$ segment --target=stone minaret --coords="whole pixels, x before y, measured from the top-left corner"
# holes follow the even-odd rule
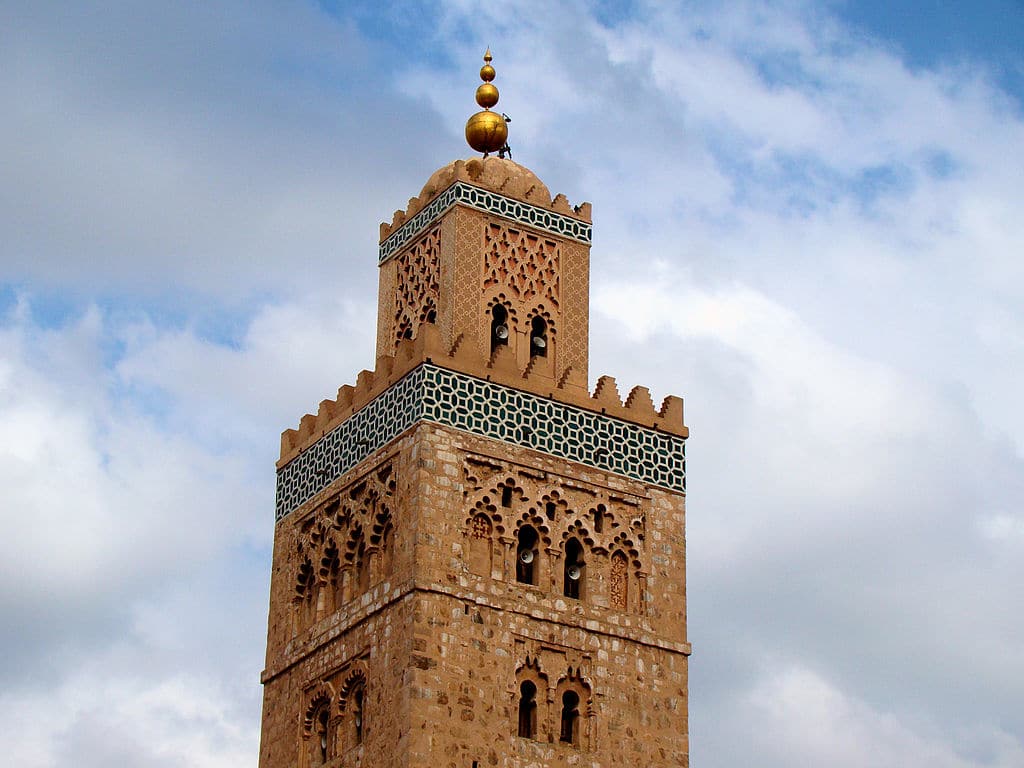
[[[424,768],[688,766],[688,724],[685,571],[685,437],[681,399],[669,396],[657,410],[646,388],[634,387],[623,401],[612,377],[601,377],[592,393],[587,389],[590,207],[554,197],[533,172],[505,158],[507,129],[488,108],[498,101],[488,54],[477,96],[484,110],[470,118],[466,138],[485,156],[443,166],[381,233],[377,363],[281,437],[260,762],[262,768],[341,766]]]

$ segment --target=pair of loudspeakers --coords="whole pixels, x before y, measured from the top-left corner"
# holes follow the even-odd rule
[[[499,340],[504,341],[508,339],[510,334],[508,326],[505,324],[499,324],[494,331],[495,337]],[[546,339],[541,336],[534,336],[531,340],[533,346],[542,349],[546,347]]]

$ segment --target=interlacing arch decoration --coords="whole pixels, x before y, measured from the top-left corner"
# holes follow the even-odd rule
[[[370,548],[376,557],[377,567],[376,580],[383,580],[391,575],[393,556],[393,538],[394,526],[391,513],[386,504],[380,502],[377,506],[378,510],[374,518],[370,535]]]
[[[558,489],[551,489],[540,496],[539,512],[543,513],[546,518],[549,522],[554,522],[558,519],[564,519],[569,513],[569,503],[563,496]]]
[[[423,235],[415,244],[396,259],[397,276],[394,318],[395,342],[414,338],[420,325],[426,322],[436,322],[437,304],[440,293],[440,247],[441,227],[437,226]]]
[[[560,247],[557,241],[526,230],[492,222],[487,225],[485,233],[485,257],[483,287],[484,291],[496,287],[504,287],[516,301],[525,303],[541,298],[557,308],[560,300]]]
[[[333,612],[339,608],[343,600],[342,565],[338,548],[333,540],[329,540],[324,550],[320,568],[320,579],[321,585],[318,598],[317,615],[318,619]]]
[[[301,526],[295,545],[295,584],[293,634],[306,629],[390,575],[392,569],[394,528],[392,513],[396,485],[390,465],[386,464],[359,478],[315,511]]]
[[[317,584],[316,575],[311,561],[307,558],[301,562],[298,569],[295,586],[295,596],[293,600],[293,633],[297,633],[312,624],[315,618]]]
[[[365,592],[369,587],[369,553],[366,538],[361,524],[357,523],[350,530],[345,549],[344,558],[350,570],[351,575],[350,582],[350,587],[346,596],[349,599],[357,597]]]
[[[560,537],[560,541],[563,547],[570,538],[576,538],[589,549],[594,551],[599,554],[605,552],[604,548],[597,544],[587,525],[578,517],[563,530]]]

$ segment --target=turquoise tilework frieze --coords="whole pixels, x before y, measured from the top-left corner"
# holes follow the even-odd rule
[[[379,264],[387,261],[449,208],[458,203],[539,229],[589,244],[592,237],[592,225],[575,218],[500,195],[463,182],[456,182],[400,227],[379,246]]]
[[[685,439],[672,435],[425,363],[415,370],[278,471],[276,519],[281,519],[379,448],[389,442],[421,419],[524,447],[673,490],[685,491]]]
[[[414,370],[280,469],[277,474],[276,507],[275,519],[279,520],[329,485],[338,478],[423,418],[425,365]]]

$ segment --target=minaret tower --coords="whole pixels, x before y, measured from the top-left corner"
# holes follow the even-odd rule
[[[452,162],[434,173],[418,195],[381,228],[376,365],[281,435],[260,768],[331,766],[378,768],[662,767],[688,765],[687,643],[685,584],[685,437],[682,400],[668,396],[657,410],[646,387],[633,387],[623,402],[614,379],[604,376],[588,391],[588,321],[590,204],[572,206],[527,169],[507,158],[507,118],[490,110],[499,100],[488,50],[477,91],[478,112],[466,123],[467,142],[484,157]]]

